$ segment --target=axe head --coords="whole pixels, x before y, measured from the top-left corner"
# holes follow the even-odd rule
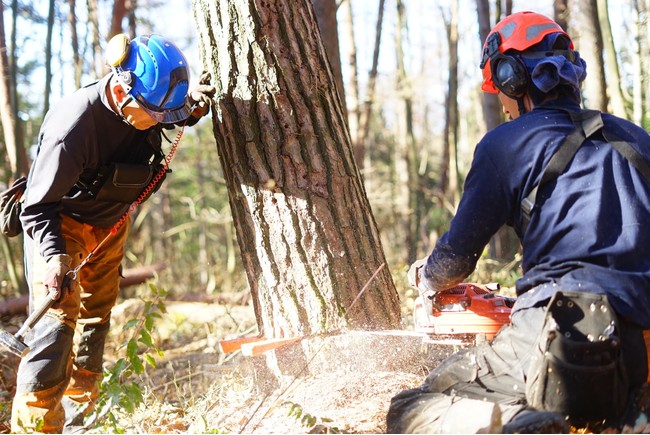
[[[0,331],[0,346],[4,347],[12,353],[16,355],[21,358],[25,356],[29,351],[29,347],[17,337],[5,331]]]

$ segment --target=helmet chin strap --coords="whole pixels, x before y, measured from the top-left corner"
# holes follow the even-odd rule
[[[520,116],[528,112],[528,111],[525,106],[524,102],[524,98],[523,96],[521,97],[517,97],[516,99],[519,113],[519,117]]]
[[[129,94],[121,103],[116,105],[116,106],[118,113],[124,122],[130,125],[131,125],[128,121],[124,113],[123,112],[124,107],[126,107],[133,99]]]

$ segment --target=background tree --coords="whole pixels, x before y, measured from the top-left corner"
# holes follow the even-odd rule
[[[324,48],[325,49],[338,94],[342,103],[341,105],[347,118],[345,91],[342,74],[341,65],[341,56],[339,46],[339,35],[337,17],[337,4],[336,0],[312,0],[313,5]]]
[[[588,65],[588,71],[590,79],[585,81],[584,86],[584,95],[586,105],[592,109],[606,111],[608,106],[607,83],[604,67],[603,48],[603,37],[600,25],[597,0],[580,0],[580,7],[581,13],[578,19],[580,23],[577,28],[575,44]]]

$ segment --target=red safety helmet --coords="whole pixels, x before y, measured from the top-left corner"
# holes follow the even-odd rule
[[[483,78],[481,89],[486,92],[495,94],[503,90],[499,83],[495,83],[492,70],[495,65],[495,60],[505,59],[508,64],[508,69],[523,66],[522,62],[509,62],[512,58],[503,54],[510,50],[514,50],[518,52],[523,52],[542,41],[547,35],[559,33],[565,36],[569,42],[569,50],[573,50],[574,46],[569,36],[556,22],[545,16],[534,12],[526,11],[509,15],[494,26],[484,43],[482,59],[480,66],[482,70]],[[508,71],[508,74],[513,74],[517,78],[517,71],[512,72]],[[528,76],[524,66],[523,75]],[[513,84],[508,84],[510,88]]]

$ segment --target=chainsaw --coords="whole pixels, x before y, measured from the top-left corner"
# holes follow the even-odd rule
[[[429,336],[427,342],[435,344],[469,345],[487,340],[491,340],[502,326],[510,323],[510,315],[515,299],[494,294],[499,290],[499,284],[489,284],[484,286],[472,283],[463,283],[439,292],[428,291],[423,293],[415,300],[413,316],[415,331]]]

